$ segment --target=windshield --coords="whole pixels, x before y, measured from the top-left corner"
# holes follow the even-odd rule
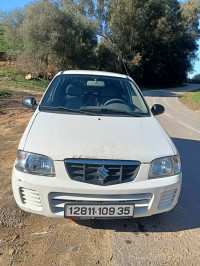
[[[142,97],[133,82],[127,78],[108,77],[106,76],[88,75],[65,74],[61,75],[58,75],[51,83],[40,105],[40,110],[45,111],[79,113],[93,115],[120,115],[145,116],[149,115],[148,109]]]

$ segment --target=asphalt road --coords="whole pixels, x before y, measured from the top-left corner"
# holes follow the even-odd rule
[[[179,201],[176,207],[170,212],[150,217],[119,221],[119,220],[103,222],[98,224],[94,223],[94,227],[106,229],[110,230],[110,248],[113,254],[111,260],[113,265],[170,265],[200,265],[200,113],[196,113],[183,106],[178,100],[177,96],[185,90],[191,90],[200,87],[199,85],[190,85],[189,87],[185,87],[167,90],[157,90],[144,92],[145,97],[150,107],[155,103],[163,104],[165,108],[165,113],[156,117],[173,140],[179,151],[181,156],[183,176],[183,182],[182,189]]]

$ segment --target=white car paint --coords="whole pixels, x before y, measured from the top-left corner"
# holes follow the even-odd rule
[[[64,203],[60,203],[54,209],[53,202],[57,200],[65,201],[70,200],[95,201],[99,200],[104,201],[114,201],[118,202],[126,200],[134,200],[136,205],[134,216],[137,217],[147,216],[171,210],[176,204],[180,195],[182,173],[172,176],[152,179],[148,179],[150,164],[154,159],[179,154],[172,141],[153,115],[146,117],[137,117],[89,116],[78,114],[42,112],[37,108],[27,127],[21,140],[18,149],[33,153],[45,155],[53,159],[56,173],[56,177],[39,176],[19,171],[13,166],[12,184],[15,200],[23,210],[40,214],[51,217],[63,217],[63,213]],[[140,161],[141,165],[138,174],[134,180],[126,183],[107,186],[102,186],[85,183],[81,183],[70,179],[65,168],[63,161],[68,158],[114,160],[125,160]],[[92,74],[132,79],[124,75],[112,73],[93,71]],[[56,75],[67,74],[91,74],[91,71],[64,71]],[[138,198],[152,194],[147,204],[136,201]]]
[[[176,149],[173,146],[169,145],[169,139],[160,125],[154,117],[145,117],[141,118],[135,117],[105,117],[76,115],[52,113],[38,112],[35,117],[34,121],[28,134],[26,140],[21,142],[19,148],[35,153],[46,155],[55,160],[62,160],[65,158],[81,158],[127,160],[138,160],[144,163],[149,163],[154,159],[161,157],[168,156],[177,153]]]

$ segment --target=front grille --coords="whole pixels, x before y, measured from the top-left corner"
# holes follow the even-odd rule
[[[152,193],[127,194],[122,195],[116,194],[118,195],[111,195],[91,194],[87,194],[67,193],[63,193],[53,192],[49,194],[49,200],[51,209],[54,214],[58,216],[64,216],[64,205],[67,203],[80,203],[88,204],[91,202],[97,204],[106,204],[106,202],[117,202],[122,203],[126,202],[128,205],[130,202],[135,205],[134,216],[137,216],[145,214],[148,210],[151,204],[152,197]]]
[[[65,159],[65,166],[69,176],[72,180],[92,184],[104,186],[117,184],[129,182],[134,180],[139,170],[140,165],[140,161],[124,161],[92,160],[70,159]]]
[[[24,205],[26,205],[26,207],[37,210],[41,210],[42,208],[42,206],[39,194],[37,191],[30,189],[26,188],[22,188],[21,186],[20,191],[21,199]]]
[[[171,206],[173,202],[176,195],[177,190],[175,188],[174,190],[166,191],[161,194],[160,200],[158,205],[158,209],[160,210]]]

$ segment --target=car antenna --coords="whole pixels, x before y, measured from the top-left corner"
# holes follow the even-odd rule
[[[108,41],[114,46],[114,44],[110,38],[107,38],[101,34],[97,34],[98,36]],[[129,73],[125,64],[123,58],[121,60],[126,72],[126,75],[129,76]],[[120,61],[120,57],[118,57],[119,62]],[[117,49],[118,49],[118,45],[116,44]],[[119,53],[122,55],[122,54],[120,51]]]
[[[127,77],[128,75],[129,77],[129,73],[123,59],[122,58],[122,63],[125,69]]]

